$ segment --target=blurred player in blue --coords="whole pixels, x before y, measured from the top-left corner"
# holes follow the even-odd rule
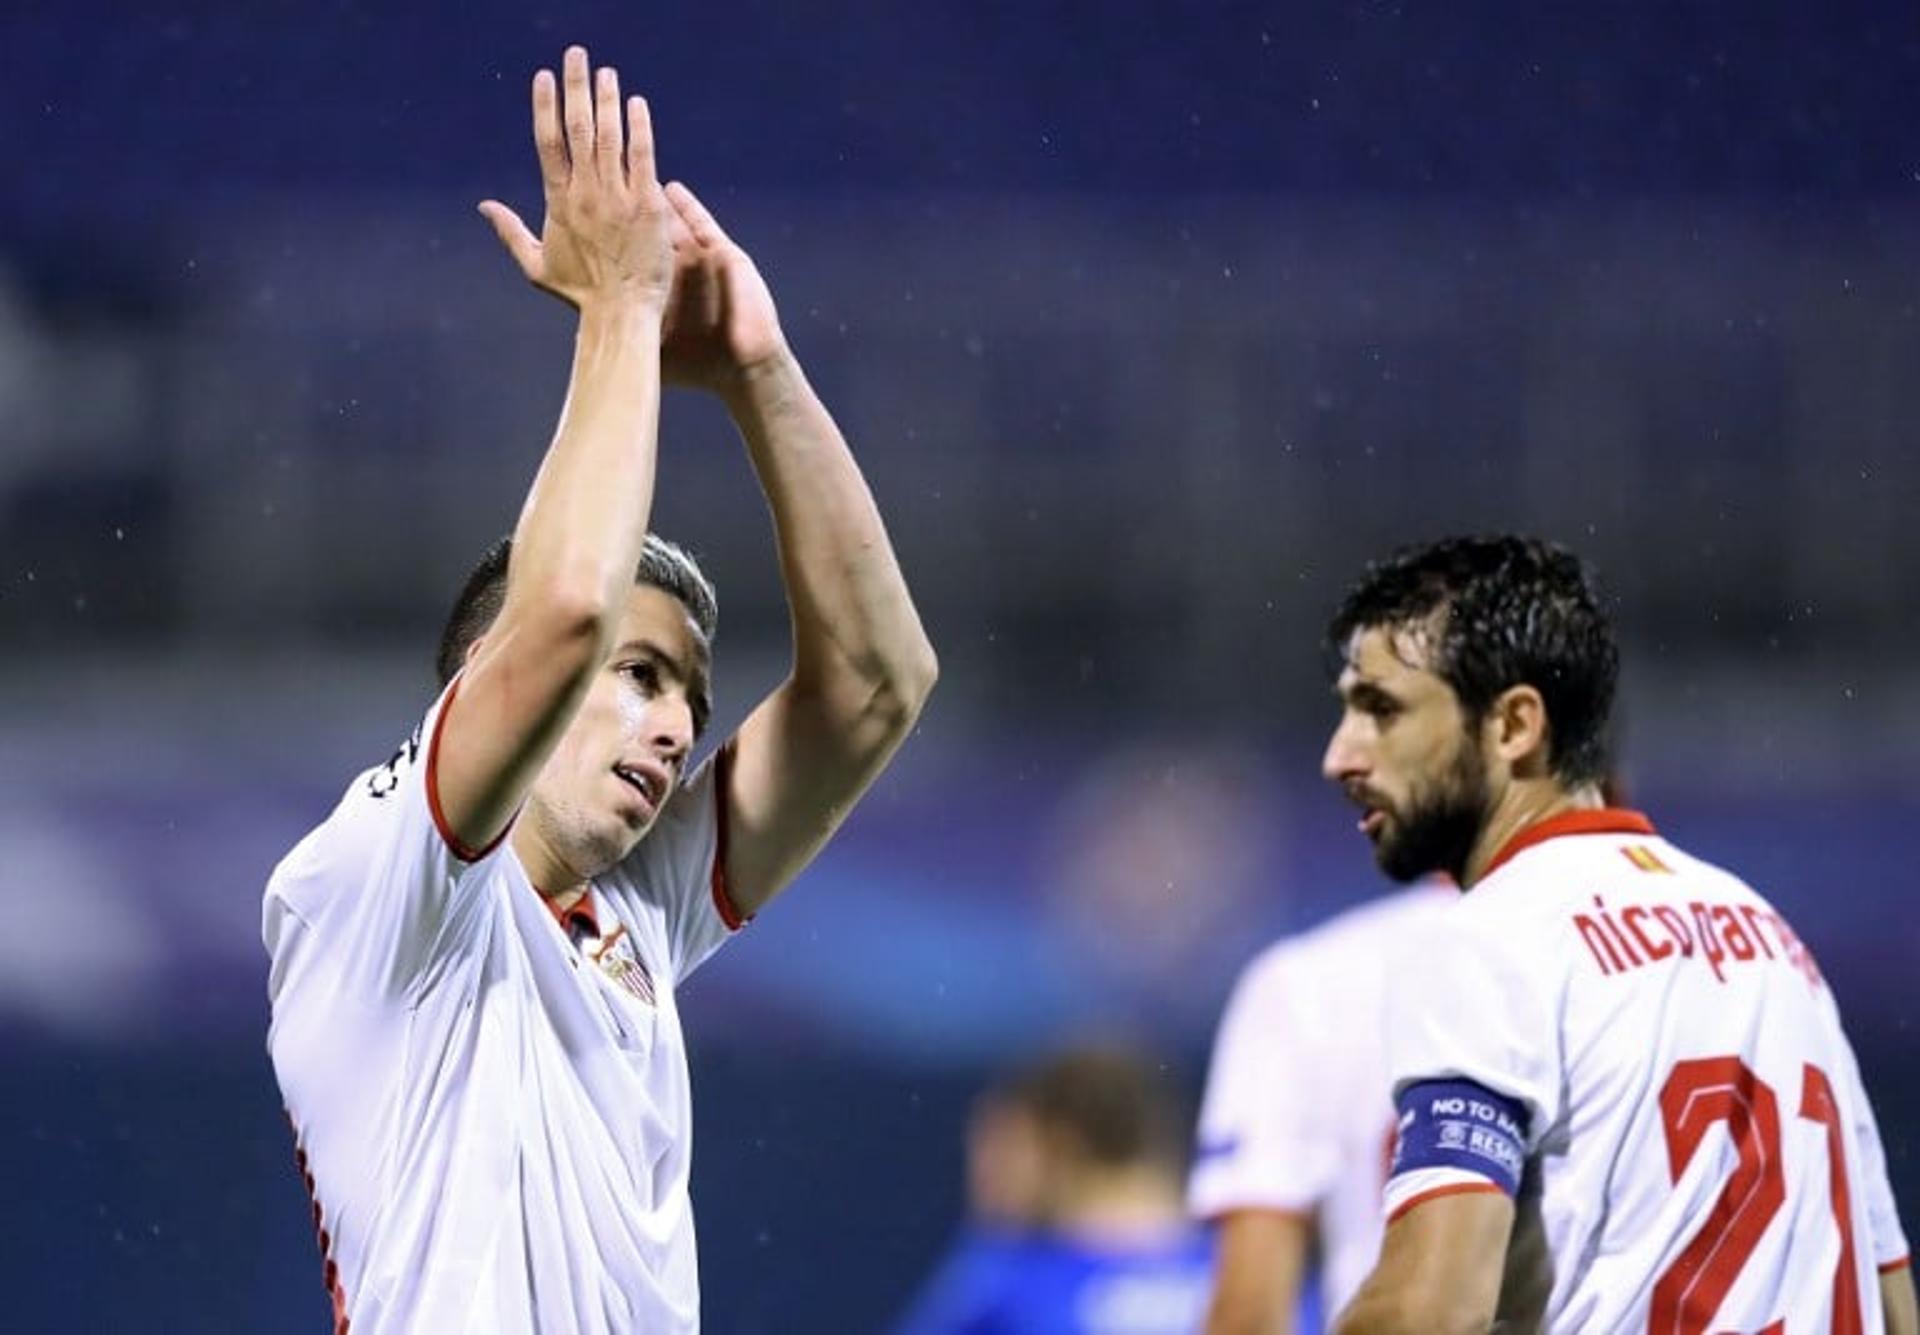
[[[1120,1049],[1090,1048],[1059,1053],[986,1092],[976,1107],[968,1138],[969,1224],[894,1335],[1191,1335],[1204,1318],[1212,1265],[1212,1241],[1184,1215],[1182,1188],[1187,1128],[1176,1097],[1148,1060]]]

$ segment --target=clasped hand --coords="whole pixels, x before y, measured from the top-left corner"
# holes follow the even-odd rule
[[[618,71],[608,65],[591,72],[587,51],[577,45],[566,50],[560,84],[549,69],[535,74],[532,92],[533,127],[544,192],[545,218],[537,238],[513,209],[494,199],[478,206],[528,280],[580,310],[627,307],[645,311],[661,319],[663,378],[731,395],[757,370],[775,364],[788,353],[771,293],[750,257],[731,239],[706,207],[684,184],[658,182],[650,112],[643,97],[626,98],[624,133]]]

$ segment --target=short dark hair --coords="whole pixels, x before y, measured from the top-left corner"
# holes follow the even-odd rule
[[[469,573],[442,632],[435,663],[437,681],[443,690],[461,668],[472,645],[493,623],[503,606],[513,542],[509,534],[491,545]],[[713,587],[692,556],[678,545],[649,532],[635,574],[635,584],[653,586],[677,598],[687,610],[709,649],[717,631],[717,598]],[[711,704],[702,689],[692,701],[696,732],[704,730]]]
[[[1184,1154],[1185,1140],[1181,1105],[1170,1085],[1149,1059],[1128,1049],[1114,1046],[1090,1046],[1060,1052],[1018,1072],[989,1095],[1028,1112],[1042,1128],[1066,1133],[1092,1162],[1109,1167],[1151,1164],[1178,1167]]]
[[[1366,569],[1328,625],[1327,647],[1332,663],[1344,662],[1354,633],[1370,629],[1395,631],[1424,624],[1432,629],[1430,669],[1454,690],[1470,722],[1483,718],[1501,691],[1528,684],[1540,692],[1548,716],[1550,765],[1555,776],[1568,785],[1601,781],[1609,771],[1610,721],[1618,674],[1618,650],[1613,627],[1585,564],[1565,547],[1529,537],[1500,535],[1488,537],[1456,537],[1402,550]]]

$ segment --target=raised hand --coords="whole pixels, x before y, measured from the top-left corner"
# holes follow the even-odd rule
[[[478,206],[528,280],[578,308],[602,302],[637,302],[664,312],[673,287],[675,261],[669,233],[677,217],[657,179],[651,123],[645,99],[635,96],[626,100],[624,145],[618,71],[602,66],[590,86],[588,53],[579,45],[567,49],[563,63],[564,99],[560,98],[553,73],[543,68],[535,76],[532,89],[533,125],[544,190],[546,216],[538,238],[509,206],[491,199]]]
[[[728,235],[688,187],[675,181],[665,186],[665,195],[677,219],[672,238],[677,273],[663,331],[662,370],[667,381],[709,389],[726,397],[741,387],[752,370],[773,363],[788,352],[771,293],[750,257]]]

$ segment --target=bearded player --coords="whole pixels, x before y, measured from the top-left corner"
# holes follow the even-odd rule
[[[539,237],[500,203],[481,206],[523,274],[579,311],[567,404],[510,539],[482,560],[459,599],[439,650],[443,689],[394,758],[354,779],[336,810],[275,869],[264,900],[273,1017],[270,1048],[314,1196],[338,1332],[689,1332],[698,1329],[698,1289],[688,1180],[691,1128],[687,1065],[675,994],[689,974],[806,865],[894,752],[930,690],[936,668],[871,496],[839,432],[800,372],[756,267],[685,187],[659,184],[647,107],[573,47],[559,83],[544,70],[533,81],[533,119],[547,212]],[[738,426],[771,508],[793,627],[792,673],[703,764],[689,762],[707,718],[713,591],[686,553],[648,534],[662,379],[716,393]]]
[[[1832,996],[1809,951],[1768,902],[1736,877],[1669,844],[1643,814],[1604,806],[1599,792],[1618,662],[1614,634],[1579,560],[1560,548],[1518,537],[1445,541],[1401,554],[1366,571],[1331,623],[1342,715],[1325,754],[1324,771],[1358,806],[1381,868],[1400,880],[1444,872],[1466,892],[1432,927],[1424,948],[1392,982],[1388,1044],[1399,1136],[1384,1203],[1388,1222],[1378,1264],[1336,1326],[1340,1332],[1534,1330],[1561,1332],[1915,1332],[1915,1296],[1875,1121]]]

